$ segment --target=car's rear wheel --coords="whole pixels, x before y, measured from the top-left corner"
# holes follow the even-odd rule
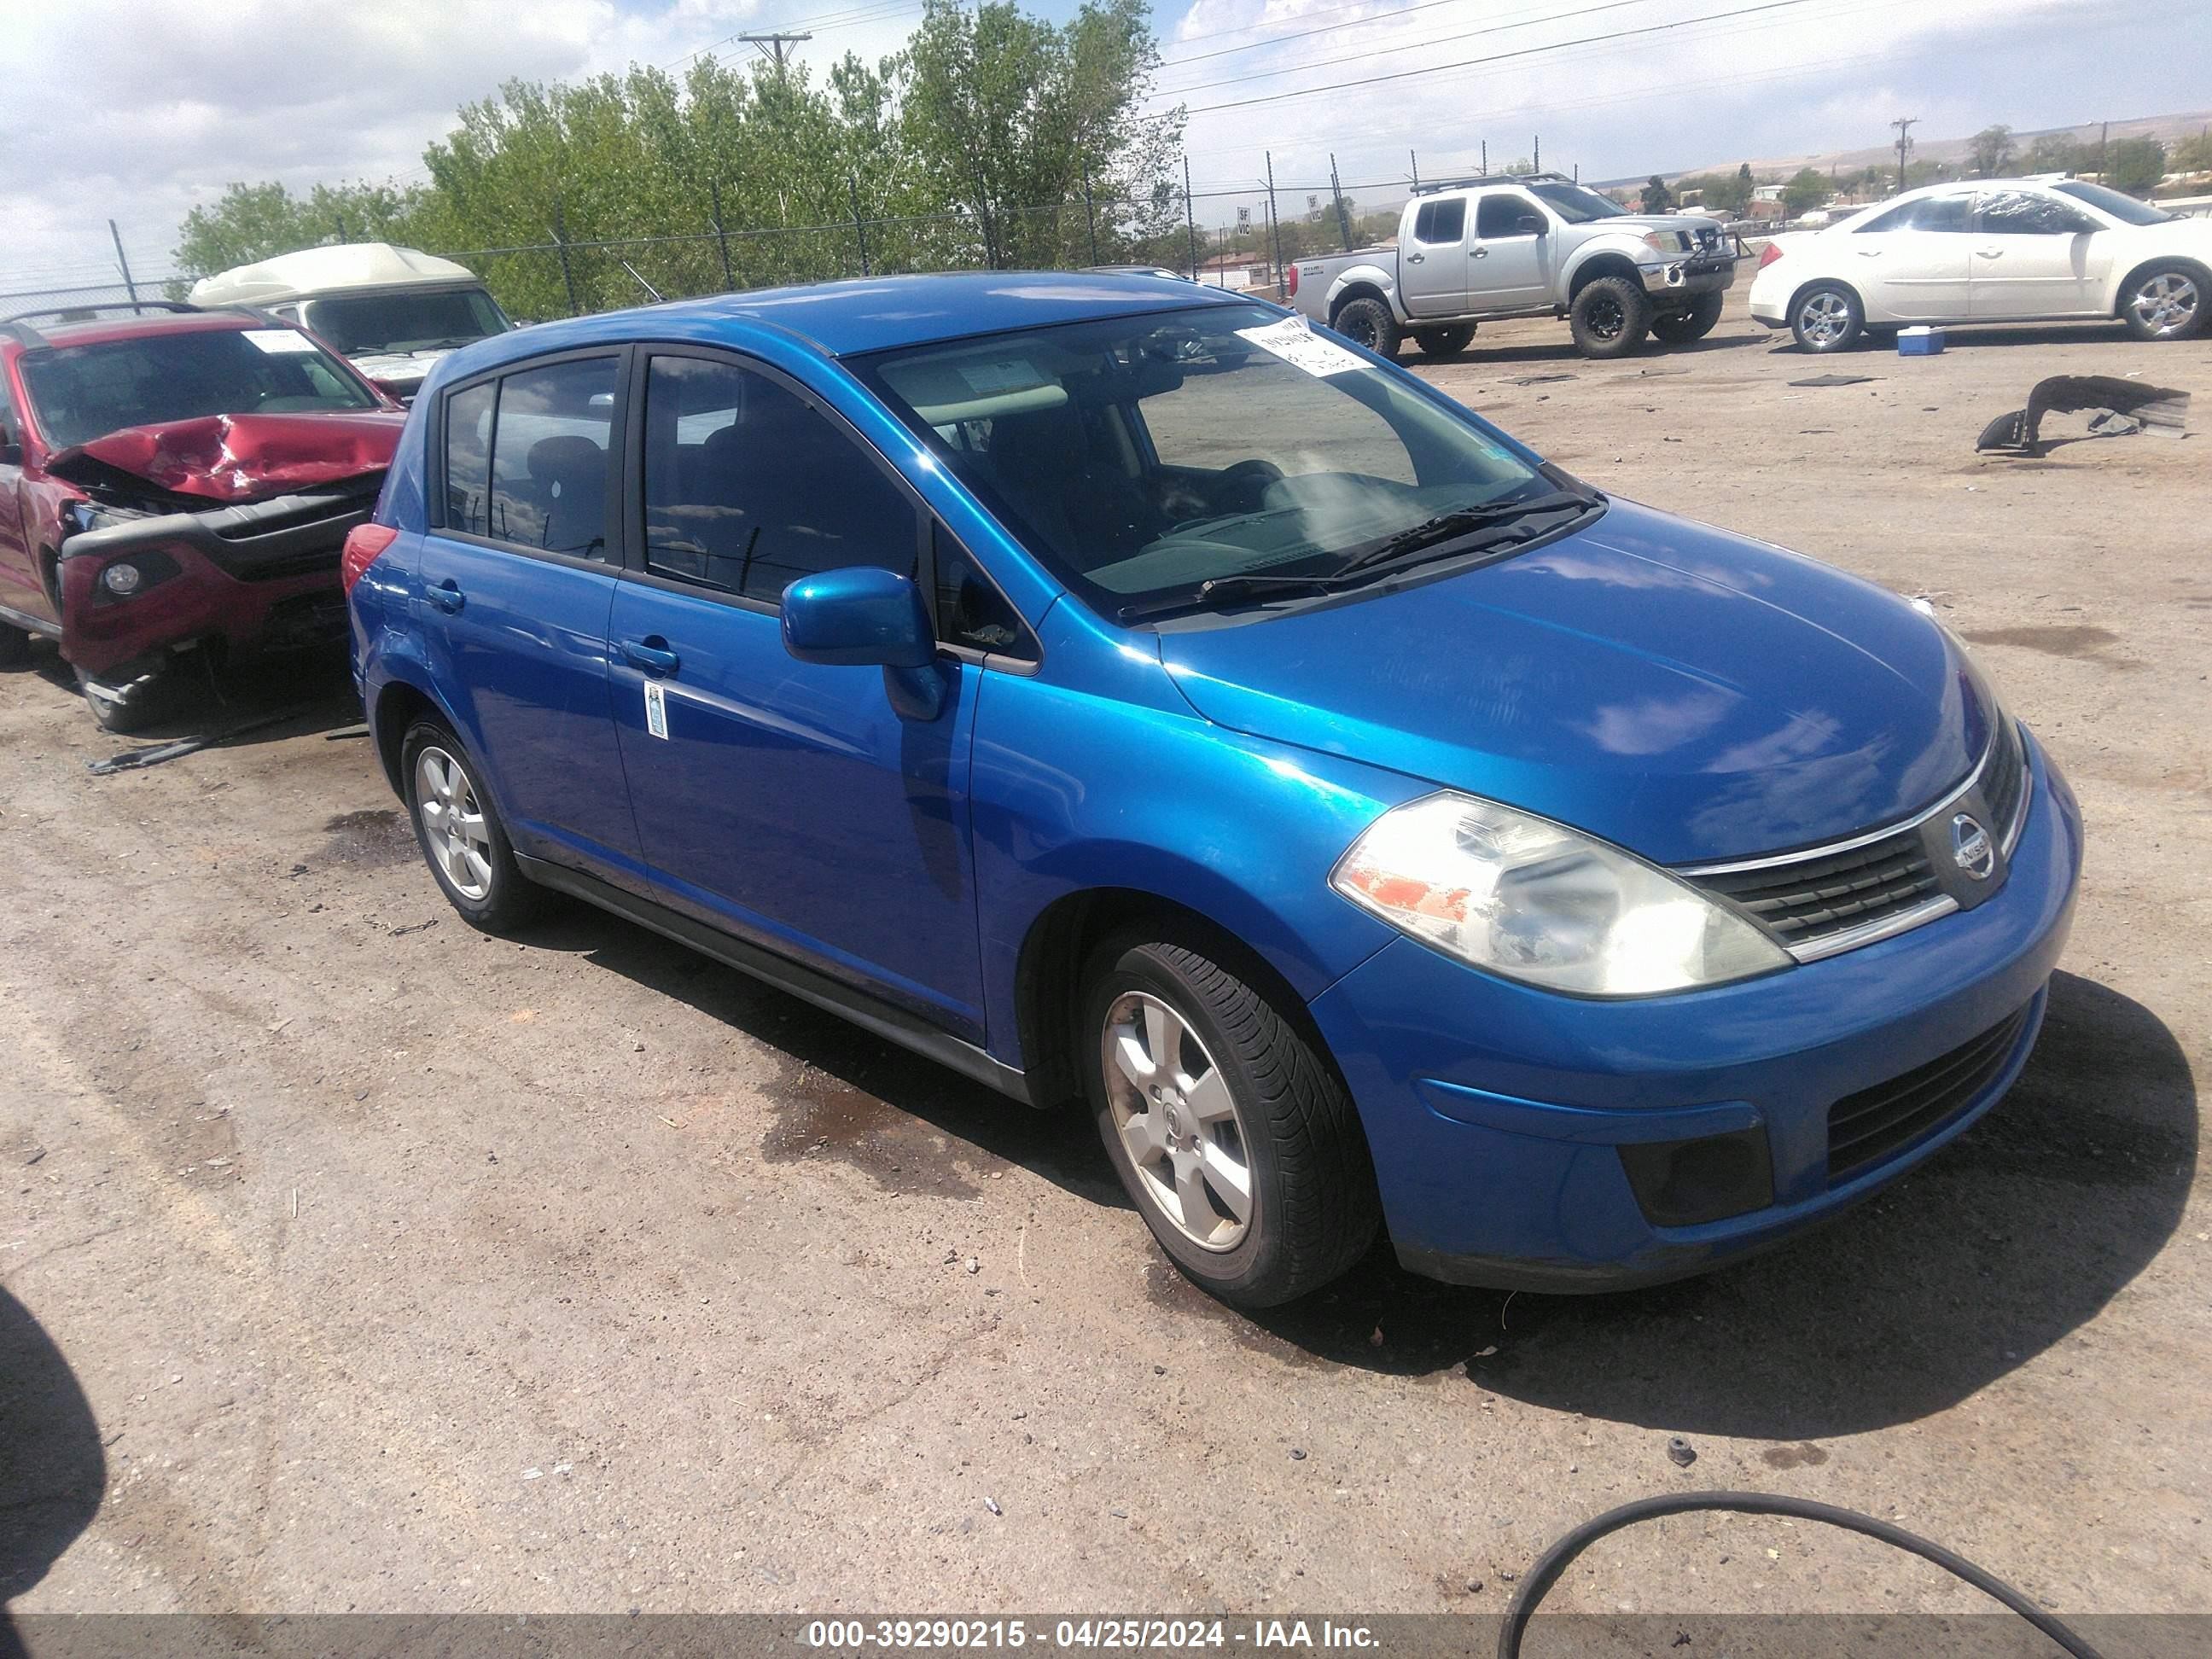
[[[29,632],[0,623],[0,667],[12,667],[20,665],[28,660],[31,652],[31,637]]]
[[[442,722],[426,719],[410,726],[403,741],[402,759],[406,801],[419,847],[435,879],[453,906],[470,925],[487,933],[505,934],[540,915],[546,893],[521,873],[502,824],[462,744]]]
[[[2148,341],[2172,341],[2192,338],[2203,329],[2206,283],[2202,272],[2185,264],[2165,264],[2138,272],[2130,281],[2122,298],[2121,314],[2135,338]]]
[[[1721,318],[1725,301],[1725,292],[1717,290],[1696,295],[1686,307],[1656,314],[1650,327],[1655,337],[1669,344],[1685,344],[1695,342],[1711,332]]]
[[[1194,945],[1139,932],[1110,941],[1092,957],[1081,1013],[1088,1091],[1109,1158],[1158,1243],[1187,1275],[1219,1299],[1244,1307],[1275,1306],[1330,1282],[1370,1245],[1381,1218],[1370,1157],[1352,1102],[1328,1062],[1260,990]]]
[[[1866,328],[1863,305],[1855,292],[1841,283],[1820,283],[1806,289],[1793,303],[1790,319],[1791,331],[1800,347],[1808,351],[1824,354],[1848,349],[1860,340]]]
[[[1370,297],[1352,300],[1340,307],[1331,325],[1337,331],[1360,346],[1386,359],[1396,357],[1403,335],[1393,313],[1382,301]]]
[[[1476,331],[1474,324],[1418,331],[1414,337],[1420,350],[1425,356],[1443,358],[1455,356],[1464,352],[1472,342]]]
[[[1639,283],[1621,276],[1598,276],[1577,292],[1569,312],[1574,344],[1583,356],[1595,359],[1615,358],[1632,354],[1644,345],[1652,323],[1651,302]]]

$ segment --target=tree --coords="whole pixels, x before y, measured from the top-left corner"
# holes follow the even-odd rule
[[[2161,180],[2166,167],[2165,145],[2154,139],[2141,137],[2118,140],[2111,144],[2102,181],[2115,189],[2139,195],[2147,195]]]
[[[2196,135],[2180,140],[2175,146],[2170,159],[2174,170],[2191,173],[2212,170],[2212,127],[2207,127]]]
[[[2082,145],[2071,133],[2046,133],[2033,139],[2025,158],[2024,167],[2029,173],[2069,173],[2080,170],[2085,165]]]
[[[1645,214],[1658,214],[1671,211],[1675,204],[1674,198],[1660,175],[1654,174],[1650,176],[1643,193],[1642,210]]]
[[[2002,123],[1986,127],[1973,136],[1969,142],[1973,169],[1977,175],[1984,178],[1995,177],[2005,170],[2014,157],[2011,127]]]
[[[344,241],[409,240],[427,199],[422,189],[386,185],[316,185],[307,196],[295,196],[277,181],[259,184],[232,183],[216,202],[191,209],[182,222],[174,258],[179,273],[192,278],[313,246]]]
[[[1826,176],[1814,168],[1808,167],[1800,170],[1784,185],[1782,198],[1785,209],[1790,216],[1796,217],[1811,210],[1827,199],[1829,193],[1829,182]]]

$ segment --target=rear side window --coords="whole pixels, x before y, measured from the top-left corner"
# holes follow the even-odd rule
[[[1465,228],[1466,201],[1462,197],[1423,204],[1417,215],[1414,234],[1416,240],[1426,244],[1456,244],[1463,240]]]
[[[532,548],[604,562],[610,558],[606,531],[609,458],[617,362],[611,357],[571,361],[528,369],[503,377],[499,383],[491,465],[489,535]]]
[[[790,389],[766,375],[725,361],[657,356],[650,361],[646,383],[645,562],[653,574],[775,605],[789,583],[820,570],[872,564],[913,576],[917,562],[919,522],[914,505],[850,436]]]
[[[1858,234],[1875,234],[1909,230],[1936,233],[1964,234],[1969,230],[1970,197],[1962,194],[1924,198],[1894,207],[1858,228]]]
[[[1542,219],[1542,214],[1529,199],[1516,193],[1498,193],[1482,197],[1478,208],[1477,236],[1487,240],[1532,234],[1521,227],[1523,218]]]

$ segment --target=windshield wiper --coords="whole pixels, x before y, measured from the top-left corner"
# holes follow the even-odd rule
[[[1594,498],[1566,491],[1555,491],[1541,495],[1514,501],[1488,502],[1443,514],[1382,540],[1342,565],[1338,574],[1371,569],[1437,547],[1474,531],[1513,523],[1523,518],[1571,507],[1582,511],[1597,504]]]
[[[1123,623],[1146,620],[1176,612],[1245,599],[1264,599],[1289,594],[1318,595],[1355,585],[1335,576],[1259,574],[1229,574],[1206,580],[1189,592],[1122,606],[1115,614]]]

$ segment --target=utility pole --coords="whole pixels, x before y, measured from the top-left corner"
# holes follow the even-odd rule
[[[1348,216],[1340,185],[1335,156],[1331,153],[1330,159],[1332,185],[1335,211],[1339,222],[1344,252],[1350,252],[1353,248]]]
[[[1189,163],[1187,154],[1183,156],[1183,169],[1185,175],[1186,214],[1188,246],[1192,270],[1192,280],[1194,283],[1200,280],[1200,264],[1195,231]]]
[[[1271,239],[1278,300],[1287,297],[1273,177],[1272,165],[1272,153],[1268,150],[1266,154],[1267,185]]]
[[[119,269],[131,303],[135,307],[137,304],[139,298],[130,269],[116,221],[111,217],[108,222],[118,258]]]
[[[1921,118],[1896,118],[1889,123],[1898,132],[1897,148],[1898,156],[1898,190],[1901,192],[1907,187],[1906,179],[1907,156],[1913,145],[1909,135],[1910,126],[1918,124]]]
[[[1540,135],[1534,135],[1533,139],[1532,171],[1541,173],[1540,148]]]
[[[734,38],[739,42],[771,49],[778,76],[782,77],[786,70],[786,46],[811,40],[811,32],[801,33],[781,33],[739,35]]]
[[[1418,157],[1416,152],[1409,149],[1409,159],[1412,183],[1415,191],[1419,191],[1420,184],[1418,166]]]
[[[1480,173],[1486,177],[1488,173],[1486,138],[1480,142]]]
[[[2106,148],[2109,134],[2109,121],[2101,124],[2097,169],[2100,184],[2103,179],[2106,170]]]

